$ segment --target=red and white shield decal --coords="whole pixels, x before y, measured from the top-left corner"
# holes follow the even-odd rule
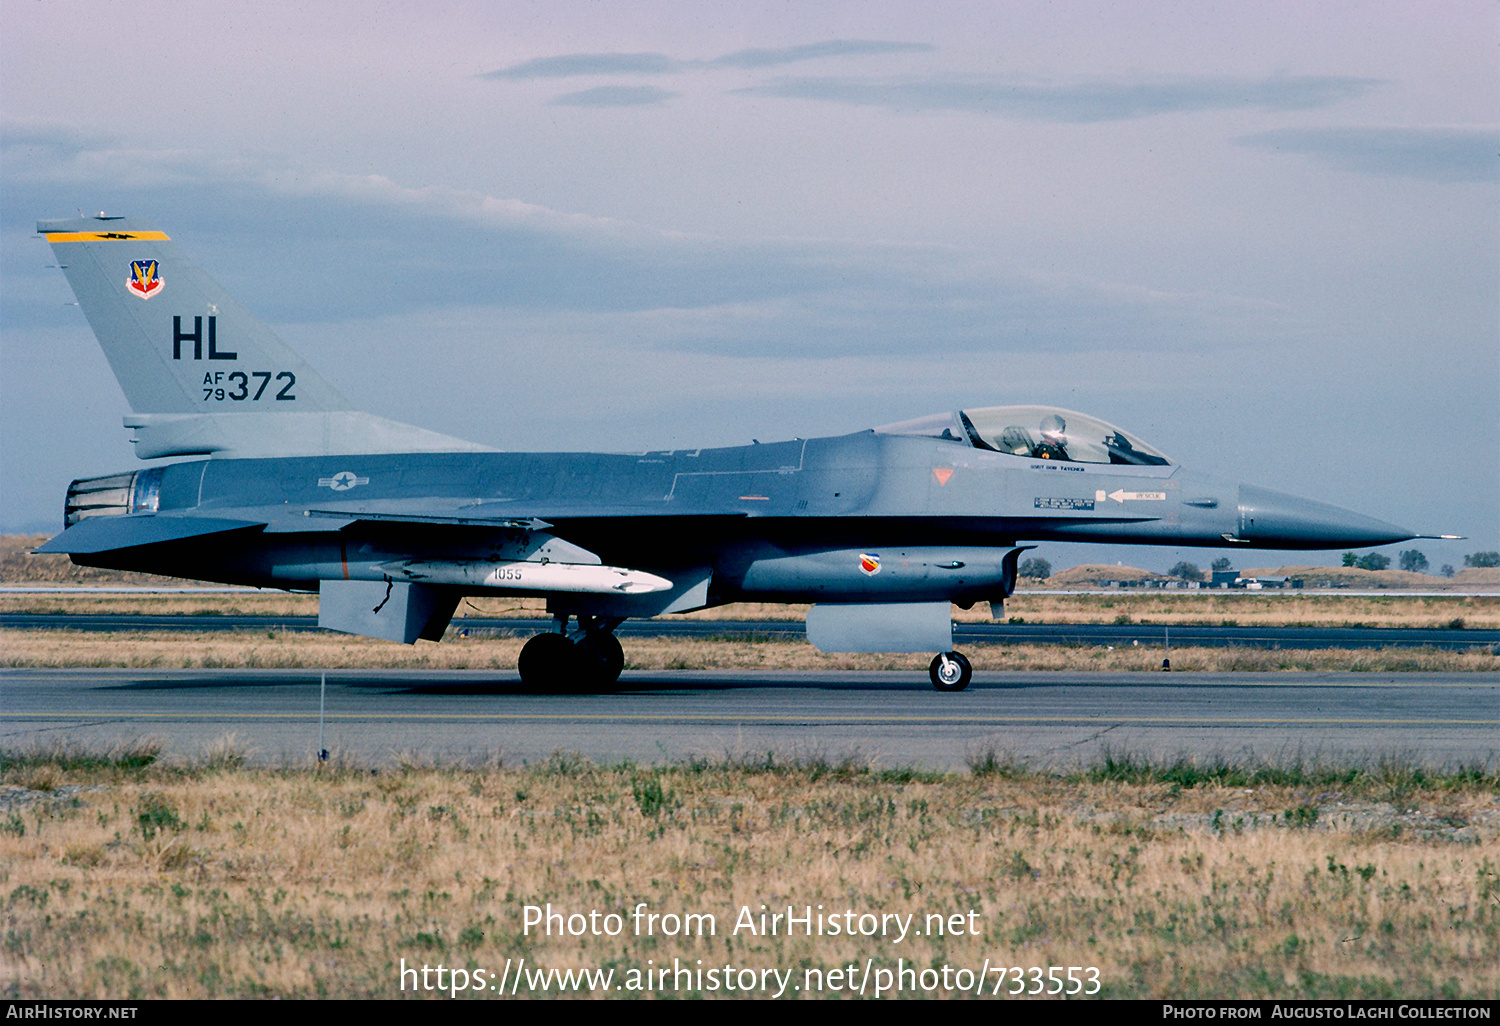
[[[163,281],[159,276],[157,260],[137,260],[130,263],[131,276],[127,281],[127,288],[133,294],[143,299],[150,299],[159,292],[163,285]]]

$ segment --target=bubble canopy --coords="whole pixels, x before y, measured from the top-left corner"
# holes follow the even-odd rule
[[[876,428],[876,433],[940,438],[981,449],[1027,458],[1086,463],[1126,465],[1170,465],[1170,461],[1156,449],[1106,422],[1079,412],[1044,406],[998,406],[962,410],[946,414],[938,414]]]

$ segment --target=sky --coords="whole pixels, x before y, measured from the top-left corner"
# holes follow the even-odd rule
[[[965,406],[1044,403],[1087,412],[1122,427],[1195,470],[1331,502],[1426,533],[1464,533],[1466,542],[1417,542],[1435,568],[1500,544],[1500,9],[1490,2],[1350,3],[591,3],[305,4],[8,4],[0,68],[0,530],[56,531],[69,480],[139,467],[120,422],[128,407],[34,222],[96,211],[150,218],[355,403],[374,413],[506,449],[624,451],[838,434]],[[1116,560],[1153,569],[1228,554],[1242,566],[1338,562],[1338,552],[1312,555],[1056,545],[1038,551],[1056,566]]]

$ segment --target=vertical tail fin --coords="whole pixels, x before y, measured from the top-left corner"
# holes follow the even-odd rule
[[[336,389],[179,250],[169,237],[144,220],[102,217],[40,221],[37,230],[49,241],[135,415],[126,419],[141,458],[198,453],[234,455],[313,455],[334,453],[480,450],[484,447],[356,411]]]
[[[321,412],[352,409],[346,399],[264,325],[183,254],[167,235],[141,219],[103,218],[39,222],[37,230],[46,236],[135,413],[196,414],[226,412]]]

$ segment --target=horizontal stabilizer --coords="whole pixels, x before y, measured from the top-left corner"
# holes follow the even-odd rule
[[[77,554],[96,553],[178,540],[194,537],[263,526],[263,522],[212,518],[146,515],[148,516],[129,516],[93,517],[82,520],[34,551],[38,553],[56,553]]]

